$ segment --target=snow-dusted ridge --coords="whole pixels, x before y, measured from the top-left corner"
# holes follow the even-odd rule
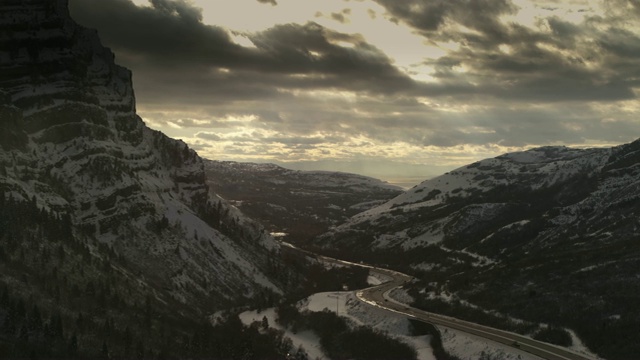
[[[591,149],[583,150],[564,147],[543,147],[526,151],[506,154],[495,158],[483,160],[454,170],[445,174],[423,182],[379,207],[370,210],[356,216],[354,220],[356,221],[378,216],[393,209],[404,209],[409,210],[425,207],[433,207],[443,204],[450,198],[463,198],[478,192],[484,192],[494,189],[498,186],[515,184],[535,190],[551,187],[569,178],[586,172],[597,171],[603,167],[611,154],[612,149]]]

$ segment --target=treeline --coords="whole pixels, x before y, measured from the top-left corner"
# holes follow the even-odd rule
[[[295,350],[291,342],[282,331],[260,328],[258,322],[246,327],[235,315],[225,317],[213,325],[206,322],[199,323],[191,322],[178,327],[185,332],[180,335],[178,331],[170,330],[166,327],[160,331],[151,331],[141,335],[128,326],[124,328],[115,325],[111,318],[102,322],[79,315],[73,322],[63,318],[58,310],[48,315],[44,315],[36,303],[11,293],[5,283],[0,289],[0,359],[51,359],[55,358],[74,359],[174,359],[187,358],[210,359],[284,359]]]
[[[281,359],[291,350],[282,334],[245,326],[231,316],[213,326],[203,322],[199,314],[188,307],[157,292],[163,290],[149,288],[139,283],[125,258],[108,245],[99,243],[75,234],[70,216],[47,211],[38,207],[35,198],[28,201],[17,201],[0,189],[0,358],[15,359],[87,358],[94,359],[148,359],[197,358],[219,359],[250,358]]]
[[[289,304],[282,304],[276,310],[278,323],[285,327],[289,328],[294,332],[310,330],[318,335],[323,352],[331,359],[360,359],[364,360],[373,359],[417,359],[416,351],[412,347],[381,332],[366,326],[360,326],[352,328],[348,325],[345,319],[327,310],[320,312],[299,312],[295,305]]]
[[[0,289],[0,353],[5,358],[28,358],[32,359],[43,358],[77,358],[79,354],[78,350],[78,334],[74,331],[66,331],[59,310],[44,316],[38,305],[32,301],[26,301],[21,297],[11,293],[4,283]],[[78,325],[81,325],[82,319],[78,318]],[[105,343],[105,352],[109,353]]]
[[[290,290],[286,295],[284,302],[292,303],[318,292],[338,291],[360,289],[369,287],[367,280],[369,274],[369,270],[362,267],[352,266],[336,267],[338,266],[328,267],[315,259],[311,258],[305,253],[298,250],[293,250],[282,246],[279,261],[269,261],[267,273],[281,281]],[[275,258],[275,254],[270,258]]]

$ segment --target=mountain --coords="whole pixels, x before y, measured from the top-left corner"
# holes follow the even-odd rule
[[[345,221],[352,216],[381,204],[402,193],[401,189],[379,180],[359,175],[339,172],[289,170],[273,164],[260,164],[205,160],[205,170],[207,174],[207,183],[212,190],[239,208],[243,213],[261,223],[271,232],[287,234],[286,240],[298,243],[305,243],[312,238]]]
[[[640,283],[637,270],[640,266],[640,245],[638,238],[640,211],[640,140],[612,148],[590,149],[572,149],[564,147],[545,147],[505,155],[477,162],[424,182],[382,205],[352,217],[349,221],[314,240],[315,244],[330,252],[348,254],[354,259],[387,264],[414,274],[420,279],[411,290],[418,304],[434,309],[456,304],[458,312],[477,312],[478,308],[536,323],[544,323],[573,329],[592,350],[608,359],[632,358],[640,352],[640,335],[632,329],[640,324],[640,313],[636,305],[640,299]]]
[[[279,248],[262,226],[246,217],[209,189],[202,159],[185,144],[148,128],[136,114],[130,71],[115,64],[113,52],[102,46],[95,30],[81,28],[69,17],[67,0],[3,0],[0,4],[0,239],[0,298],[0,327],[7,325],[8,334],[17,334],[19,330],[9,327],[25,300],[39,310],[38,315],[59,313],[66,328],[74,318],[83,318],[86,323],[101,328],[115,322],[121,334],[143,333],[139,326],[144,323],[158,331],[173,319],[201,319],[217,310],[279,296],[286,288],[288,272],[275,256]],[[98,340],[90,336],[80,339],[89,343]],[[125,340],[116,342],[124,350]]]

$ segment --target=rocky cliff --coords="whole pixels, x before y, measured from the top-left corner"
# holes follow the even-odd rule
[[[70,218],[74,234],[97,260],[106,257],[100,249],[108,249],[129,264],[122,269],[161,299],[188,303],[199,311],[214,310],[239,299],[249,299],[264,293],[282,293],[281,285],[267,275],[270,252],[278,247],[258,224],[251,221],[208,189],[202,160],[187,145],[148,128],[136,114],[131,72],[115,63],[114,54],[101,44],[96,31],[80,27],[69,16],[66,0],[3,0],[0,6],[0,188],[6,197],[18,202],[31,201],[44,211]]]

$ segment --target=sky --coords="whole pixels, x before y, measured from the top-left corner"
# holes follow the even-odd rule
[[[231,0],[70,0],[71,15],[79,24],[97,29],[104,44],[116,53],[116,62],[132,70],[138,113],[149,126],[186,142],[207,159],[275,163],[296,169],[317,169],[355,172],[395,182],[405,178],[423,180],[481,159],[539,146],[560,145],[575,147],[613,146],[635,140],[640,132],[640,0],[627,0]]]

